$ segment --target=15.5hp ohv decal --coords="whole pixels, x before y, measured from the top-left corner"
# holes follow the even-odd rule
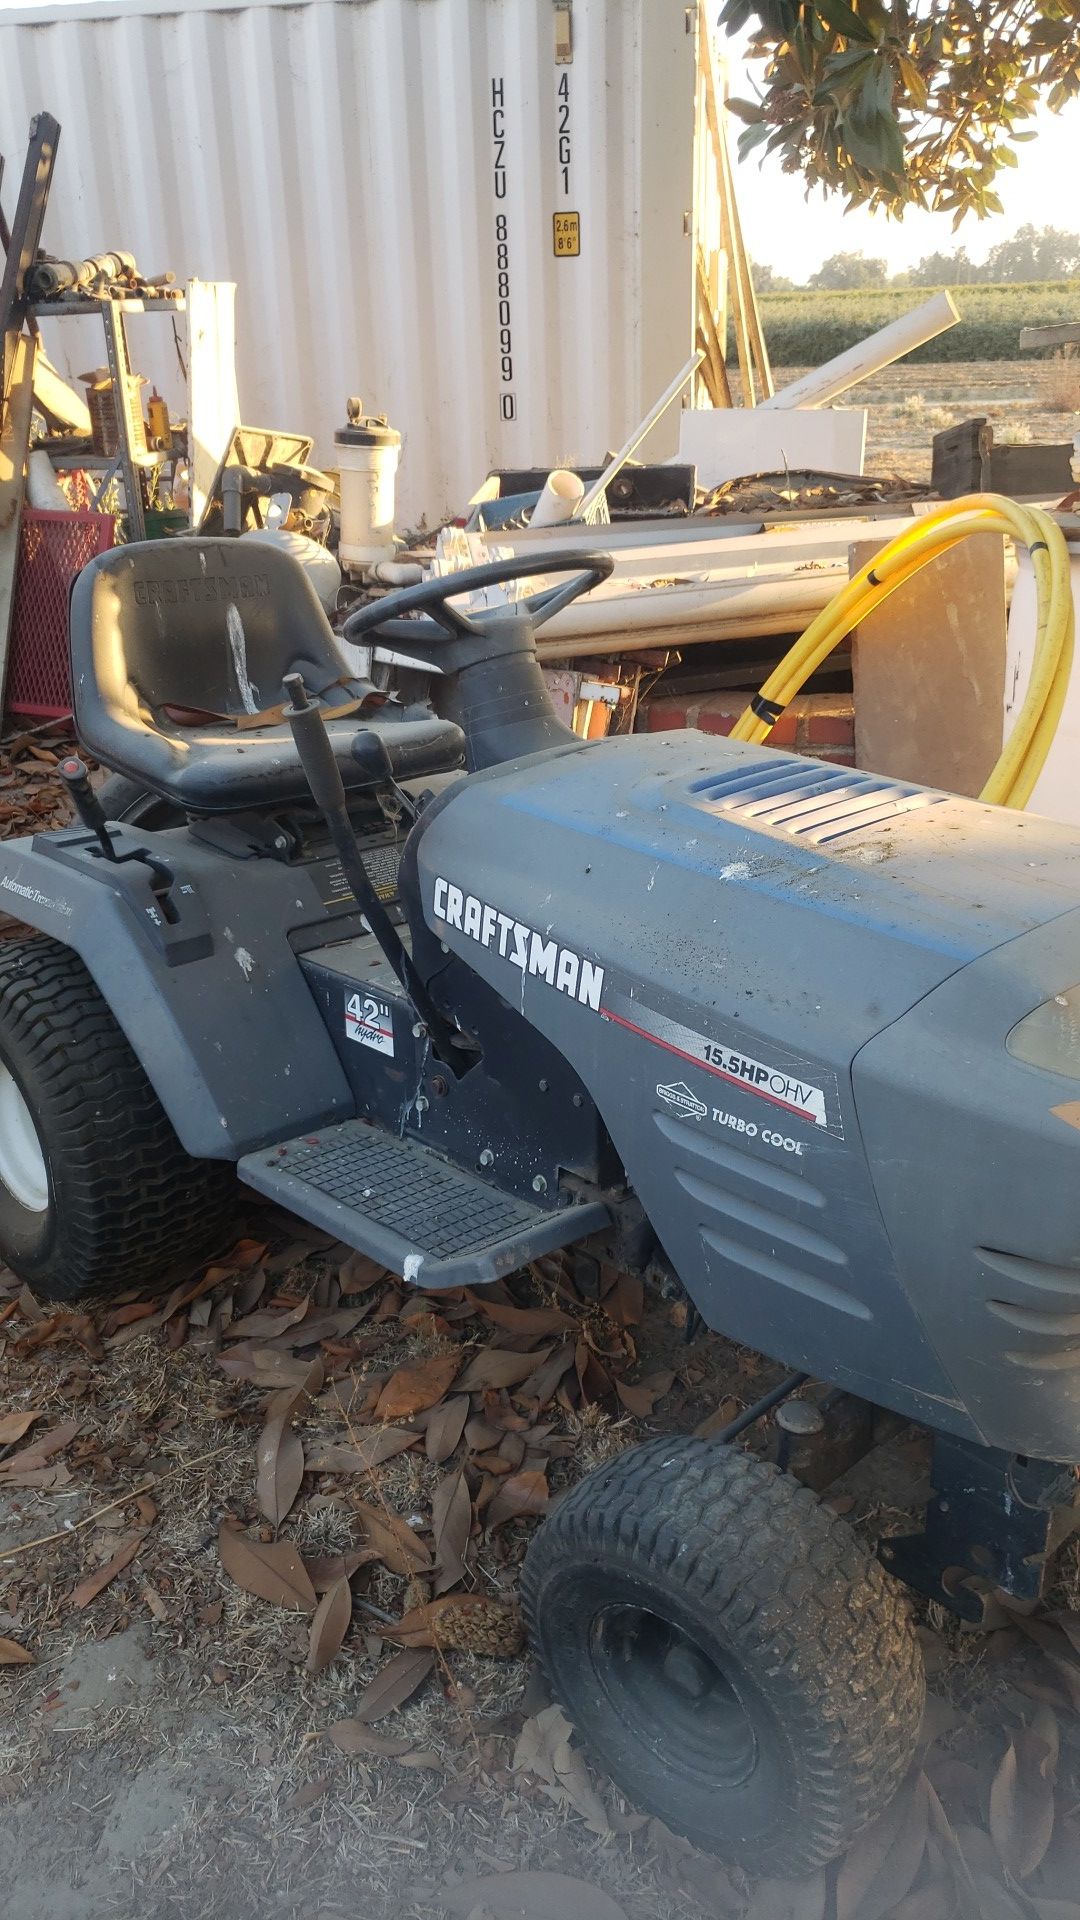
[[[817,1081],[810,1079],[795,1066],[763,1061],[726,1043],[713,1040],[621,993],[610,992],[599,1010],[602,1018],[608,1019],[742,1091],[755,1096],[841,1138],[843,1129],[835,1078],[816,1069]]]

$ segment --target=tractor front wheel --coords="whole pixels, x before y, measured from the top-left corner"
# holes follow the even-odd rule
[[[182,1148],[136,1056],[78,955],[52,939],[36,938],[0,943],[0,1258],[41,1297],[56,1300],[165,1282],[222,1242],[236,1196],[232,1165],[192,1159]]]
[[[543,1525],[530,1548],[523,1577],[523,1602],[532,1644],[555,1695],[583,1739],[630,1798],[702,1848],[760,1874],[796,1877],[829,1861],[889,1802],[916,1751],[925,1691],[921,1654],[905,1598],[845,1523],[795,1480],[738,1449],[678,1436],[631,1449],[575,1487]]]

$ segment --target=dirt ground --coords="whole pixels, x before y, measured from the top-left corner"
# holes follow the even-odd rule
[[[934,434],[971,418],[987,418],[997,440],[1027,444],[1071,442],[1080,430],[1080,358],[976,363],[896,364],[839,397],[837,406],[866,406],[869,410],[865,465],[868,475],[894,474],[907,481],[930,482],[931,445]],[[774,367],[775,387],[788,385],[810,369]],[[735,374],[732,387],[738,395],[740,382]]]
[[[778,1369],[712,1335],[685,1340],[685,1307],[620,1285],[595,1300],[553,1262],[485,1295],[419,1298],[259,1203],[237,1221],[243,1237],[214,1267],[171,1292],[79,1307],[60,1316],[1,1281],[0,1652],[33,1660],[3,1669],[7,1706],[0,1743],[0,1874],[6,1920],[424,1920],[580,1913],[600,1920],[751,1916],[751,1920],[948,1920],[951,1914],[1080,1920],[1080,1613],[1080,1561],[1067,1547],[1046,1619],[975,1636],[935,1608],[920,1608],[932,1693],[919,1767],[891,1812],[838,1869],[795,1887],[730,1874],[636,1810],[573,1749],[553,1747],[546,1700],[522,1653],[513,1589],[537,1514],[578,1476],[648,1433],[690,1429],[719,1407],[727,1418],[775,1382]],[[868,1538],[904,1528],[926,1493],[926,1440],[908,1429],[837,1482],[828,1497]],[[392,1625],[430,1600],[433,1568],[458,1553],[461,1569],[435,1652],[401,1650]],[[281,1605],[303,1578],[297,1555],[320,1590],[335,1582],[342,1612]],[[291,1388],[294,1401],[275,1449],[265,1422]],[[463,1490],[465,1521],[449,1541],[447,1490]]]
[[[1071,442],[1080,424],[1080,360],[1030,361],[897,365],[866,381],[837,403],[869,407],[866,467],[868,473],[895,473],[904,479],[929,482],[933,434],[975,416],[988,419],[997,441],[1032,443]],[[784,370],[775,377],[778,386],[797,376]]]

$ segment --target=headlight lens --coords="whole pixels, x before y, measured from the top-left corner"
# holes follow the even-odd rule
[[[1024,1017],[1008,1034],[1006,1044],[1008,1052],[1023,1062],[1067,1078],[1080,1079],[1080,985],[1076,985],[1055,996]]]

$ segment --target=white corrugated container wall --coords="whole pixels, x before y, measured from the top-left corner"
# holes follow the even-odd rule
[[[548,0],[200,0],[164,12],[150,0],[90,0],[90,4],[0,12],[0,150],[7,154],[9,205],[31,113],[47,107],[63,126],[44,244],[63,258],[123,246],[147,273],[237,281],[238,381],[245,424],[313,433],[319,458],[329,464],[349,393],[388,415],[406,439],[399,485],[399,525],[459,511],[489,467],[596,461],[627,434],[687,358],[693,331],[695,9],[677,0],[571,0],[569,63],[555,58],[568,10]],[[168,321],[132,321],[133,359],[179,406],[182,387]],[[95,325],[50,322],[46,343],[60,367],[74,375],[104,360]],[[580,254],[556,257],[554,216],[579,215]],[[674,416],[650,440],[654,456],[674,451]]]

